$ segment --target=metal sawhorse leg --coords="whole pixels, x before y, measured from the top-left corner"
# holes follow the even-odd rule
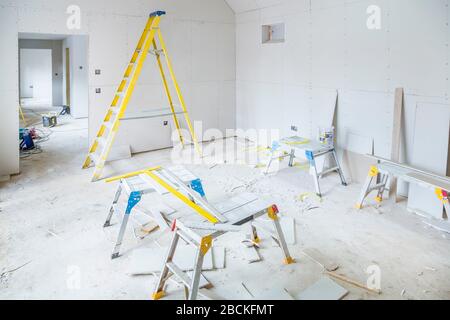
[[[316,154],[312,151],[306,151],[306,156],[308,160],[313,171],[314,182],[316,191],[316,194],[320,197],[322,197],[319,180],[321,178],[325,175],[332,172],[338,172],[343,186],[347,186],[347,181],[346,183],[345,177],[336,153],[335,149],[334,149]],[[335,162],[335,167],[326,170],[320,173],[318,171],[316,163],[316,158],[325,155],[331,153]]]
[[[171,243],[165,259],[164,266],[158,280],[155,291],[151,299],[158,300],[165,296],[164,290],[166,281],[173,275],[177,276],[182,282],[185,288],[187,299],[192,300],[196,300],[198,295],[200,277],[203,265],[204,257],[212,246],[213,239],[219,235],[210,235],[198,238],[189,236],[192,232],[187,231],[183,228],[177,228],[176,221],[172,227],[173,235]],[[197,252],[193,269],[192,278],[180,269],[173,261],[176,251],[178,243],[181,237],[189,243],[194,244],[197,248]],[[283,262],[290,265],[296,261],[291,257],[279,220],[277,206],[273,206],[267,209],[267,214],[274,224],[278,242],[283,252],[285,258]],[[252,226],[254,239],[259,242],[256,230]]]
[[[372,191],[377,190],[378,192],[375,200],[380,204],[383,200],[383,195],[386,189],[387,184],[389,180],[389,174],[384,174],[379,171],[378,167],[372,166],[370,169],[368,176],[364,185],[356,207],[358,209],[362,209],[364,201],[367,197]],[[372,188],[372,182],[376,179],[376,183]]]
[[[438,197],[443,203],[444,207],[447,217],[449,217],[450,219],[450,204],[448,192],[439,188],[437,188],[436,191],[436,193]]]
[[[119,258],[120,254],[120,250],[130,216],[134,207],[141,201],[142,197],[142,192],[131,192],[128,201],[127,207],[123,217],[116,243],[112,252],[111,259]],[[111,226],[111,220],[114,213],[122,192],[123,186],[121,181],[115,196],[104,226],[105,228]]]

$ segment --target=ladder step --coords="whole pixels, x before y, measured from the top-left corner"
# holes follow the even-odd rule
[[[172,262],[168,262],[166,265],[170,271],[180,279],[184,284],[185,285],[190,288],[191,284],[192,281],[191,281],[190,277],[177,266]]]
[[[106,138],[102,137],[101,137],[97,139],[98,144],[98,148],[103,149],[105,147],[107,140]]]

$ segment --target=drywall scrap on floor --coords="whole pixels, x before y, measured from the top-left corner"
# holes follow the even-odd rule
[[[309,288],[297,295],[297,300],[340,300],[344,298],[349,292],[344,288],[339,285],[327,277],[323,277]]]
[[[254,295],[255,300],[268,301],[275,301],[279,300],[280,301],[284,301],[295,300],[292,296],[286,289],[282,288],[283,289],[274,288],[273,289],[266,291],[264,291]]]
[[[128,268],[128,274],[133,275],[145,275],[160,272],[162,269],[165,257],[168,251],[168,248],[144,248],[134,250],[131,256]],[[197,252],[195,247],[188,245],[184,246],[178,245],[174,258],[174,262],[182,271],[189,271],[193,269],[196,255]],[[223,268],[225,259],[222,255],[226,252],[222,248],[218,247],[216,249],[211,250],[205,255],[202,270],[211,270]],[[213,254],[216,253],[216,264],[213,263]]]
[[[245,259],[246,260],[247,260],[249,264],[261,261],[262,259],[260,255],[255,246],[243,246],[240,251]]]
[[[330,272],[335,271],[339,269],[339,265],[333,260],[329,257],[325,255],[317,249],[315,248],[307,248],[303,250],[303,253],[326,270]]]
[[[439,231],[444,232],[450,234],[450,223],[447,221],[436,221],[424,220],[423,223]]]

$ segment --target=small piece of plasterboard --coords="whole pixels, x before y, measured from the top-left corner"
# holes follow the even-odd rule
[[[200,278],[199,287],[200,289],[205,288],[211,287],[212,285],[206,277],[202,274],[200,274]],[[194,271],[189,271],[188,270],[187,274],[192,280],[193,272]]]
[[[225,267],[225,247],[214,247],[212,248],[213,254],[212,253],[213,259],[213,263],[214,269],[224,269]]]
[[[146,248],[142,249],[138,249],[134,250],[131,256],[129,265],[128,274],[135,275],[144,275],[156,273],[161,271],[163,266],[164,260],[167,254],[168,248]],[[181,270],[185,271],[192,270],[194,266],[194,262],[196,255],[196,249],[192,246],[178,246],[174,258],[174,262]],[[211,250],[205,255],[202,270],[213,270],[213,265],[212,252]]]
[[[318,281],[297,296],[297,300],[318,300],[322,301],[327,300],[340,300],[345,297],[349,292],[344,288],[339,285],[332,280],[326,277],[323,277]]]
[[[431,221],[433,220],[428,221],[424,220],[423,223],[437,230],[442,232],[449,233],[450,235],[450,223],[447,221]]]
[[[254,295],[255,300],[268,301],[284,301],[295,300],[287,291],[286,289],[282,288],[283,289],[274,288],[273,289],[266,291],[264,291]]]
[[[243,256],[248,262],[249,263],[253,263],[261,261],[261,258],[257,250],[254,246],[248,246],[250,247],[244,246],[242,246],[241,251]]]
[[[206,300],[218,300],[220,301],[227,300],[223,298],[223,297],[216,294],[210,290],[200,288],[198,295],[202,297]]]
[[[314,261],[319,264],[326,270],[330,272],[335,271],[339,268],[339,265],[336,263],[329,257],[325,255],[317,249],[315,248],[307,248],[303,250],[304,254]]]

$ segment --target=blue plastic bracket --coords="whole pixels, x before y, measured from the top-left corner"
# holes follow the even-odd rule
[[[164,11],[154,11],[156,12],[152,12],[150,15],[150,17],[153,17],[165,15],[167,13]]]
[[[271,150],[273,151],[277,151],[281,146],[279,142],[278,141],[274,141],[272,144]]]
[[[205,197],[206,194],[205,193],[203,188],[202,183],[200,179],[196,179],[196,180],[191,181],[190,186],[190,188],[198,193],[201,197]]]
[[[307,159],[311,162],[313,162],[315,160],[314,153],[311,151],[307,151],[305,152]]]
[[[134,207],[141,201],[142,196],[141,192],[132,192],[130,195],[128,202],[128,205],[125,213],[129,215]]]

